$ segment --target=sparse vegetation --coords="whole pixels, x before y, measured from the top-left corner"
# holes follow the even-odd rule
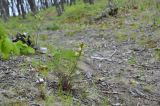
[[[159,60],[160,60],[160,49],[155,49],[155,58]]]
[[[56,24],[54,24],[50,27],[47,27],[47,30],[54,30],[52,31],[56,30],[59,30],[60,28],[60,26]]]
[[[92,6],[88,0],[83,0],[88,3],[76,0],[76,5],[69,6],[66,4],[58,4],[56,8],[50,5],[46,8],[44,3],[43,11],[39,6],[39,10],[29,9],[27,11],[32,11],[21,18],[20,16],[12,17],[8,17],[6,20],[0,19],[0,83],[0,104],[20,106],[37,105],[52,106],[56,105],[71,106],[89,106],[93,105],[100,106],[114,106],[125,105],[129,106],[136,105],[151,105],[158,106],[160,102],[158,98],[159,94],[158,78],[159,80],[160,42],[159,32],[160,26],[160,20],[159,16],[160,4],[159,0],[113,0],[109,2],[105,0],[96,0]],[[31,47],[20,41],[16,42],[12,42],[12,38],[18,33],[27,33],[31,35],[31,39],[35,47]],[[108,15],[97,20],[95,19],[112,5],[106,3],[113,3],[117,8],[116,15]],[[44,53],[39,49],[46,49]],[[57,16],[57,11],[62,12]],[[81,43],[77,46],[78,41],[84,43]],[[0,9],[1,11],[1,2],[0,4]],[[0,11],[0,17],[2,12]]]
[[[116,38],[117,38],[118,41],[123,42],[128,40],[128,35],[122,34],[117,34]]]
[[[136,64],[137,62],[136,63],[136,58],[135,57],[131,57],[128,61],[129,64],[132,65]]]

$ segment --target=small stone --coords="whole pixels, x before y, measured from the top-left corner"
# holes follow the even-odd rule
[[[43,78],[39,78],[36,82],[37,83],[44,83],[44,79]]]
[[[46,52],[48,51],[46,47],[40,47],[39,50],[40,53],[44,54],[48,53]]]
[[[139,83],[135,80],[133,79],[131,79],[130,81],[130,85],[131,84],[135,85]]]
[[[100,83],[104,86],[108,85],[104,82]]]
[[[119,103],[116,103],[111,105],[115,106],[121,106],[121,104]]]
[[[105,79],[105,77],[99,77],[95,79],[98,81],[104,81]]]

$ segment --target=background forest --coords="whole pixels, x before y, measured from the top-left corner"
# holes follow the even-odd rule
[[[76,3],[76,1],[74,0],[1,0],[0,5],[0,11],[1,9],[0,14],[1,12],[0,16],[6,20],[9,16],[13,16],[22,15],[23,18],[25,18],[25,15],[30,12],[32,12],[34,14],[39,11],[55,5],[57,8],[58,13],[59,11],[59,16],[63,10],[64,12],[64,4],[66,3],[68,5],[72,5]],[[94,2],[93,0],[84,0],[85,3],[87,3],[87,2],[91,4],[95,3]]]

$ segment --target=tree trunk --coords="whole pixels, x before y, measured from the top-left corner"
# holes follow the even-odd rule
[[[28,0],[28,2],[30,6],[30,8],[34,15],[37,11],[37,9],[36,5],[35,0]]]
[[[6,21],[8,20],[9,13],[8,0],[0,0],[0,6],[1,14],[2,18]]]
[[[70,0],[70,5],[71,5],[75,4],[74,5],[76,4],[76,0]]]
[[[60,5],[63,12],[64,10],[64,6],[65,0],[61,0],[60,3]]]
[[[21,0],[21,5],[22,17],[25,18],[26,12],[24,6],[24,2],[25,1]]]
[[[16,13],[14,7],[14,2],[16,1],[12,0],[11,0],[11,4],[12,4],[11,8],[12,10],[13,16],[16,16]]]
[[[89,0],[89,4],[94,4],[94,0]]]
[[[48,2],[48,0],[45,0],[45,8],[48,8],[49,7]]]
[[[6,13],[6,14],[8,18],[10,14],[9,13],[9,4],[8,0],[4,0],[4,5],[3,3]]]
[[[54,2],[58,16],[62,15],[62,11],[63,13],[60,3],[57,1],[59,0],[54,0]]]
[[[22,0],[17,0],[17,9],[20,16],[21,14],[23,18],[25,18],[26,12],[24,6],[24,1]]]
[[[84,3],[94,4],[94,0],[83,0]]]
[[[21,15],[20,6],[20,0],[17,0],[17,2],[16,6],[18,11],[18,15]]]
[[[51,0],[51,5],[54,6],[54,0]]]

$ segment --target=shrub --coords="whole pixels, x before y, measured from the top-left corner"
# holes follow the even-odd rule
[[[53,30],[53,31],[61,29],[59,28],[61,27],[57,24],[53,24],[52,26],[48,27],[47,26],[47,30]]]
[[[1,23],[0,28],[0,57],[4,58],[2,59],[7,59],[9,58],[11,54],[18,55],[23,54],[27,55],[25,54],[34,54],[35,52],[35,50],[34,49],[30,47],[25,44],[24,45],[21,41],[15,42],[17,43],[13,43],[11,39],[7,36],[7,33],[5,29]]]

